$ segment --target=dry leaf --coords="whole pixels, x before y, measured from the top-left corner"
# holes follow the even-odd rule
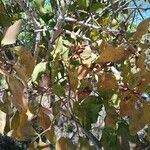
[[[19,20],[17,21],[12,25],[8,28],[1,42],[1,45],[4,46],[6,45],[13,44],[16,42],[17,38],[18,35],[22,24],[22,20]]]
[[[111,128],[115,127],[118,120],[118,115],[114,109],[110,110],[107,110],[106,114],[107,113],[105,120],[105,126],[108,127],[113,127]]]
[[[143,108],[144,118],[148,125],[149,123],[150,125],[150,103],[145,101],[143,103]]]
[[[49,129],[46,133],[47,138],[49,139],[51,143],[55,143],[55,137],[54,126],[53,126],[50,118],[47,114],[48,112],[48,114],[50,113],[46,110],[48,109],[41,106],[40,110],[39,111],[39,122],[43,129],[45,130],[49,128]]]
[[[101,53],[96,62],[99,63],[105,63],[112,62],[116,62],[124,58],[125,58],[126,54],[125,55],[125,50],[121,47],[114,47],[110,45],[108,45],[103,49],[105,50],[101,51]]]
[[[56,150],[70,150],[69,147],[69,139],[62,137],[57,141],[55,146]]]
[[[26,112],[27,112],[28,108],[28,99],[26,94],[25,93],[26,88],[25,87],[22,82],[18,79],[14,77],[9,77],[8,79],[8,83],[12,96],[12,100],[13,104],[23,111]]]
[[[4,113],[4,112],[0,110],[0,133],[3,134],[4,132],[5,127],[6,123],[6,113]]]
[[[14,67],[18,75],[23,81],[27,81],[31,76],[35,66],[35,60],[31,53],[27,48],[19,46],[15,46],[17,47],[13,47],[15,48],[13,49],[18,56],[18,60],[17,64],[14,65]]]
[[[77,69],[72,68],[68,70],[69,81],[70,83],[71,89],[75,92],[77,90],[78,82],[78,74]]]
[[[28,120],[28,116],[23,112],[22,111],[19,115],[19,120],[20,120],[17,128],[14,132],[13,135],[14,133],[15,137],[17,137],[21,140],[25,140],[30,138],[34,136],[35,134],[35,132],[32,126]]]
[[[40,138],[38,145],[37,144],[37,149],[41,150],[39,149],[44,150],[51,150],[50,146],[49,145],[49,144],[44,143]]]
[[[136,110],[132,111],[132,114],[129,119],[129,129],[131,134],[136,134],[139,130],[143,129],[146,124],[147,124],[143,115],[143,111],[141,110]]]
[[[143,52],[139,55],[141,56],[138,56],[137,60],[136,58],[136,64],[137,68],[140,68],[142,70],[146,68],[146,61],[145,63],[146,59],[146,55],[145,51],[141,51]]]
[[[130,116],[135,108],[135,106],[137,99],[134,95],[130,94],[130,93],[128,90],[127,92],[123,92],[121,96],[120,109],[120,114],[122,117],[126,116]]]
[[[116,89],[118,85],[117,81],[115,77],[112,73],[104,73],[104,74],[99,76],[99,80],[97,84],[98,90],[98,91],[105,90],[112,90]]]
[[[78,69],[78,79],[80,80],[86,77],[89,72],[90,72],[90,69],[83,65],[80,65]]]
[[[139,24],[136,31],[133,36],[134,39],[136,40],[140,40],[144,34],[146,34],[148,32],[148,28],[150,23],[150,18],[148,18],[146,19]]]

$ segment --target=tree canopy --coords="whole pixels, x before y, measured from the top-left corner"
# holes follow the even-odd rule
[[[146,17],[150,8],[149,0],[141,2],[134,0],[48,0],[0,0],[0,105],[0,133],[8,135],[21,141],[31,140],[29,149],[37,149],[76,150],[100,150],[104,147],[104,150],[134,149],[138,148],[142,149],[149,148],[150,132],[149,128],[150,124],[150,101],[148,97],[150,94],[150,67],[149,48],[150,44],[149,37],[149,32],[150,18]],[[137,19],[141,19],[140,24]]]

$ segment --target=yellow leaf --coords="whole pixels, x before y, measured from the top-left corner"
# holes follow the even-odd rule
[[[57,55],[61,53],[63,50],[63,39],[61,35],[55,42],[55,47],[53,51],[51,53],[54,59],[55,59]]]
[[[17,129],[20,122],[19,111],[18,112],[17,110],[11,119],[11,128],[12,130],[16,130]]]
[[[94,57],[91,49],[90,46],[84,46],[84,50],[83,51],[80,55],[80,56],[82,59],[82,63],[85,65],[87,65],[87,67],[90,67],[92,62],[94,59]]]
[[[17,38],[18,35],[22,24],[22,22],[23,21],[19,20],[17,21],[12,25],[8,28],[1,42],[2,47],[3,46],[11,44],[14,44],[16,42]]]
[[[27,81],[31,76],[34,69],[35,64],[35,60],[31,53],[27,48],[19,46],[15,46],[17,47],[13,47],[15,48],[13,49],[18,56],[18,61],[14,66],[15,69],[18,75],[23,81]]]

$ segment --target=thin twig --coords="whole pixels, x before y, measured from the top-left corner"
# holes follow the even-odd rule
[[[136,0],[132,0],[138,11],[142,19],[144,20],[144,18],[141,12],[138,7],[138,6],[135,1]]]
[[[76,36],[84,40],[91,42],[91,39],[83,35],[81,35],[77,33],[75,33],[75,37]],[[68,30],[64,30],[64,33],[71,35],[72,33],[72,32]]]
[[[134,11],[133,18],[130,25],[130,28],[132,28],[133,23],[136,15],[136,11]]]
[[[63,8],[65,9],[61,11],[58,15],[57,21],[53,31],[52,30],[50,41],[49,39],[48,47],[49,51],[52,51],[53,49],[53,44],[58,37],[62,32],[63,31],[62,26],[64,19],[63,19],[68,8],[69,4],[66,4],[65,8]],[[61,5],[60,7],[58,3],[57,6],[58,7],[60,8],[61,7]],[[59,0],[58,2],[60,3]],[[58,9],[60,10],[62,9]]]
[[[122,11],[124,7],[132,1],[130,0],[128,1],[118,8],[114,13],[115,14],[119,12],[121,9]]]
[[[36,38],[34,51],[35,63],[37,61],[39,50],[39,46],[41,38],[41,32],[36,32]]]
[[[35,29],[41,28],[40,27],[40,25],[36,19],[36,18],[35,14],[28,10],[28,9],[25,3],[21,0],[15,0],[20,6],[22,9],[27,15],[27,18],[28,16],[30,20],[31,19],[34,25]]]
[[[83,21],[79,21],[76,19],[68,17],[65,17],[64,20],[70,22],[76,23],[82,25],[86,27],[97,29],[102,29],[102,27],[100,26],[93,25],[85,22]]]
[[[64,114],[62,115],[66,117],[67,117],[70,121],[71,120],[75,122],[79,127],[84,135],[91,141],[96,148],[96,150],[102,150],[102,146],[99,140],[89,131],[88,131],[82,127],[82,126],[76,118],[68,118],[69,117]]]

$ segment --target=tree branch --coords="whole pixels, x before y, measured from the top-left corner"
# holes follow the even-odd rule
[[[70,3],[69,1],[69,3],[65,3],[65,6],[63,10],[61,10],[61,7],[60,2],[61,1],[57,0],[57,6],[60,12],[59,12],[56,24],[53,31],[52,31],[51,35],[51,39],[49,40],[48,47],[49,51],[52,51],[53,49],[53,44],[58,37],[62,32],[63,31],[62,26],[62,25],[64,21],[64,16],[67,10]]]
[[[36,18],[35,14],[34,14],[28,10],[28,8],[25,3],[21,0],[17,0],[15,1],[19,4],[22,9],[27,15],[27,18],[28,16],[30,20],[31,19],[34,25],[35,29],[36,29],[40,28],[40,25],[36,19]]]
[[[141,12],[138,7],[138,6],[135,1],[136,0],[132,0],[138,11],[142,19],[144,20],[144,18]]]
[[[81,35],[77,33],[75,33],[75,36],[79,37],[81,39],[91,42],[91,39],[83,35]],[[72,33],[72,32],[68,30],[64,30],[64,33],[71,35]]]

